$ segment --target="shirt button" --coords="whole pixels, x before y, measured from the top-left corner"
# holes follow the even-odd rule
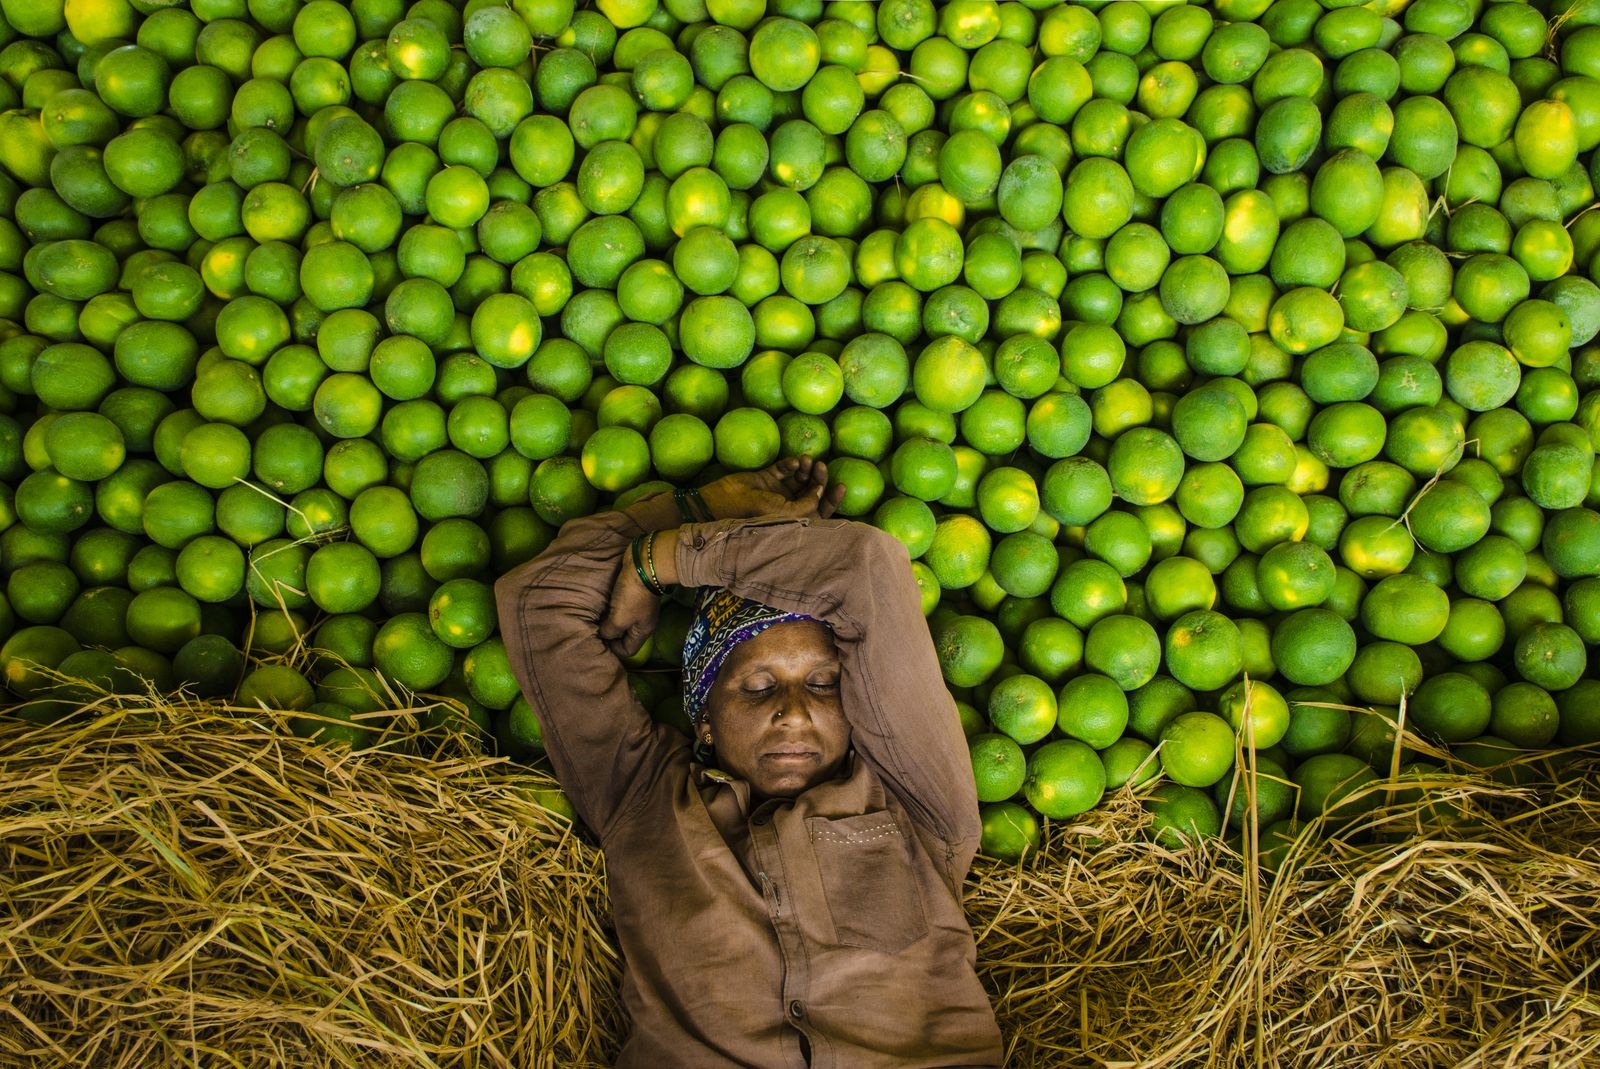
[[[767,822],[768,818],[764,813],[753,817],[751,823],[756,826],[764,826]]]
[[[794,1000],[789,1003],[788,1008],[789,1016],[794,1019],[802,1019],[804,1016],[804,1006],[802,1001],[798,1000]]]

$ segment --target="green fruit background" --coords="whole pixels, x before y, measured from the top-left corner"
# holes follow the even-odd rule
[[[1353,790],[1417,756],[1394,750],[1395,722],[1479,765],[1547,746],[1600,743],[1600,687],[1589,658],[1600,637],[1600,301],[1595,146],[1600,143],[1600,1],[1217,0],[1213,3],[882,0],[515,0],[309,0],[2,0],[0,35],[0,663],[15,715],[54,719],[107,692],[159,690],[304,712],[305,733],[363,746],[362,713],[441,694],[505,754],[534,758],[540,736],[495,633],[492,580],[545,547],[562,521],[646,493],[809,452],[847,486],[842,512],[884,527],[908,546],[936,647],[972,744],[988,852],[1013,857],[1038,838],[1038,818],[1070,819],[1116,789],[1165,775],[1149,802],[1170,838],[1238,825],[1246,751],[1263,824],[1371,803]],[[664,720],[682,720],[672,680],[687,611],[673,602],[634,677],[636,694]]]

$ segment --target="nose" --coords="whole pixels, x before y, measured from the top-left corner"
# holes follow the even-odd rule
[[[811,719],[810,709],[804,687],[785,687],[771,718],[774,724],[790,719],[797,723],[809,723]]]

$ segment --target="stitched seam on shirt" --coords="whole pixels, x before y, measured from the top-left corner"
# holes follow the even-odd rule
[[[796,914],[791,922],[798,937],[793,940],[796,946],[797,954],[804,969],[804,978],[802,998],[809,998],[811,993],[811,971],[808,942],[799,928],[800,918]],[[779,880],[778,888],[790,885],[781,836],[774,826],[772,837],[772,853]],[[786,963],[785,972],[780,988],[784,1003],[788,1002],[789,992],[785,990],[789,974],[788,957],[784,950],[784,941],[781,934],[776,930],[778,919],[773,917],[774,935],[778,940],[780,956]],[[813,1056],[817,1052],[813,1046]]]
[[[879,689],[872,678],[865,658],[859,658],[856,667],[862,678],[865,701],[874,722],[874,728],[884,747],[885,758],[893,761],[893,781],[896,786],[904,784],[908,786],[914,778],[906,775],[909,765],[905,758],[899,733],[885,728],[890,722],[883,709],[877,693]],[[908,790],[900,801],[909,810],[922,813],[928,826],[947,842],[950,837],[949,829],[941,818],[913,792]],[[891,792],[899,798],[899,791]]]
[[[871,842],[890,836],[897,836],[901,833],[898,828],[892,826],[879,829],[870,834],[850,835],[851,834],[840,835],[824,830],[811,829],[811,837],[813,842],[824,841],[845,844],[859,844]]]
[[[910,787],[916,780],[916,775],[907,775],[913,763],[907,760],[900,735],[892,730],[885,731],[884,726],[892,724],[883,707],[879,687],[876,683],[865,659],[861,659],[859,669],[862,676],[864,693],[880,737],[885,741],[886,757],[892,757],[894,764],[894,785]],[[892,792],[910,812],[913,819],[920,813],[922,818],[919,822],[932,831],[947,843],[952,839],[952,829],[944,818],[943,812],[931,806],[913,790],[908,789],[902,798],[897,790]]]

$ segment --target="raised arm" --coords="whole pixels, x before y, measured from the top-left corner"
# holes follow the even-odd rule
[[[862,523],[813,519],[773,519],[685,526],[657,543],[672,550],[675,581],[691,586],[718,585],[773,606],[818,617],[832,625],[842,664],[841,696],[857,752],[875,768],[915,818],[954,845],[975,849],[980,834],[971,762],[951,696],[945,686],[921,610],[919,595],[904,546],[890,535]]]
[[[619,652],[633,654],[654,629],[660,600],[639,581],[630,559],[630,543],[644,533],[660,532],[667,546],[683,516],[680,504],[665,493],[646,497],[628,508],[571,520],[541,555],[505,575],[495,586],[499,622],[514,674],[540,719],[547,752],[563,787],[583,820],[603,838],[615,818],[626,810],[641,782],[640,775],[665,746],[681,745],[680,738],[654,722],[632,693]],[[831,512],[843,489],[826,490],[826,465],[806,458],[787,458],[761,471],[729,475],[703,488],[691,510],[717,517],[742,517],[775,512],[798,514]],[[670,550],[662,550],[663,570],[671,573]]]
[[[624,566],[630,540],[645,532],[670,528],[682,521],[670,494],[649,497],[622,511],[607,512],[569,521],[545,552],[503,576],[495,585],[498,617],[513,671],[539,717],[547,751],[560,782],[584,821],[603,838],[615,816],[625,809],[640,772],[659,748],[672,742],[633,695],[619,654],[600,635],[600,624],[607,611],[619,569]]]

